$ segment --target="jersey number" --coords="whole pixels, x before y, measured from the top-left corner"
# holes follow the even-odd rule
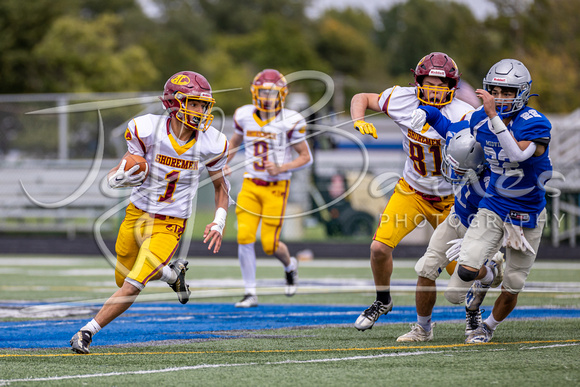
[[[263,141],[259,141],[254,144],[254,157],[259,159],[253,163],[253,166],[256,171],[264,171],[265,169],[264,161],[268,160],[268,143]]]
[[[414,161],[414,169],[422,176],[427,176],[427,168],[425,162],[424,148],[420,145],[409,141],[409,155],[410,159]],[[441,175],[441,166],[442,160],[441,153],[441,149],[439,145],[433,145],[429,147],[429,151],[432,155],[434,163],[435,170],[431,172],[432,176],[437,176]]]
[[[165,180],[168,181],[166,189],[164,194],[159,197],[159,202],[168,202],[170,203],[174,201],[173,196],[175,191],[176,185],[179,180],[180,171],[175,171],[175,170],[170,172],[165,175]]]
[[[484,152],[486,155],[486,160],[489,162],[491,171],[499,175],[504,175],[508,177],[518,176],[523,177],[523,169],[517,168],[519,165],[519,163],[506,161],[508,159],[504,149],[500,149],[497,155],[495,149],[491,147],[485,146],[484,148]]]

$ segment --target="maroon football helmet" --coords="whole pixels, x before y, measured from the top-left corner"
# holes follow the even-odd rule
[[[273,69],[265,69],[256,75],[252,83],[251,88],[253,103],[258,110],[266,112],[275,112],[281,109],[288,93],[288,89],[287,82],[283,75],[278,71]]]
[[[190,71],[181,71],[170,77],[165,84],[162,100],[164,107],[168,110],[169,114],[175,117],[181,122],[195,130],[206,131],[212,123],[214,116],[210,114],[216,100],[212,97],[212,89],[205,77],[198,73]],[[188,103],[192,100],[196,100],[205,103],[203,113],[201,113],[188,109]]]
[[[452,100],[461,75],[457,66],[453,59],[446,54],[441,52],[434,52],[427,55],[421,59],[413,71],[415,76],[415,84],[417,88],[417,98],[422,102],[428,105],[439,107],[449,104]],[[445,87],[429,85],[423,85],[423,81],[426,76],[433,76],[446,79],[449,83],[449,87]]]

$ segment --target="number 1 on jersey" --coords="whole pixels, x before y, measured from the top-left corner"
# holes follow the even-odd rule
[[[165,175],[165,180],[168,181],[166,189],[164,194],[159,197],[158,202],[173,202],[173,196],[177,182],[179,181],[179,177],[180,171],[175,171],[175,170],[170,172]]]

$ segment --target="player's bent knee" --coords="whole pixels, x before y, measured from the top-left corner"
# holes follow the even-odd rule
[[[393,248],[390,247],[380,242],[378,242],[374,241],[371,245],[370,249],[371,251],[371,259],[377,261],[381,261],[388,260],[390,257],[392,260],[392,254]]]
[[[117,273],[116,272],[115,277],[116,285],[120,288],[122,287],[125,280],[125,277]]]
[[[465,291],[460,291],[456,289],[446,289],[444,293],[444,295],[447,301],[453,304],[462,304],[465,298]]]
[[[239,233],[238,232],[237,240],[238,244],[242,244],[242,245],[254,243],[256,239],[254,235],[243,235]]]
[[[273,255],[277,248],[277,243],[275,246],[273,242],[274,241],[267,242],[269,241],[262,241],[262,246],[263,250],[266,255]]]
[[[433,263],[424,256],[418,260],[415,266],[415,270],[418,277],[423,277],[435,281],[439,276],[439,267],[430,267],[433,266],[428,263]]]
[[[510,273],[506,272],[504,275],[504,279],[502,285],[503,288],[508,292],[512,294],[517,294],[521,292],[523,288],[525,283],[525,279],[523,273]]]
[[[467,269],[462,265],[459,265],[458,270],[457,268],[457,273],[460,279],[466,282],[467,282],[475,280],[478,274],[478,271],[474,271]]]

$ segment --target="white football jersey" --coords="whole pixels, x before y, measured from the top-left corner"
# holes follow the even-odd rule
[[[403,87],[395,86],[382,92],[379,99],[379,106],[400,128],[404,136],[403,147],[407,157],[403,173],[404,179],[415,189],[428,195],[445,196],[453,194],[452,185],[445,180],[441,172],[442,154],[442,149],[445,145],[445,138],[441,137],[435,129],[426,124],[422,130],[414,131],[411,127],[411,116],[414,110],[418,108],[419,104],[416,87]],[[441,107],[441,113],[453,122],[460,121],[469,111],[474,110],[472,106],[454,97],[451,103]]]
[[[211,171],[219,171],[227,162],[228,144],[226,136],[211,126],[206,132],[197,131],[197,137],[181,146],[172,133],[170,127],[170,117],[166,115],[158,115],[148,114],[137,117],[130,121],[125,132],[125,137],[130,153],[142,156],[147,160],[150,169],[149,174],[142,185],[133,188],[130,199],[137,208],[150,213],[171,216],[181,218],[190,218],[192,211],[192,201],[196,194],[198,188],[200,175],[204,167]]]
[[[285,172],[273,177],[265,170],[264,161],[269,160],[281,165],[293,160],[291,146],[305,140],[306,130],[306,123],[304,117],[296,111],[288,109],[283,109],[269,121],[263,121],[258,117],[256,108],[252,105],[244,105],[236,110],[234,114],[234,124],[235,132],[242,135],[245,146],[245,169],[244,178],[256,178],[267,181],[287,180],[291,178],[292,172]]]

